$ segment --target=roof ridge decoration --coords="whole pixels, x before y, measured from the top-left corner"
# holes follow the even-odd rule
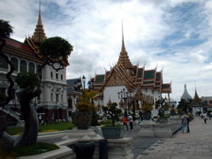
[[[37,45],[38,45],[44,41],[44,40],[48,38],[46,36],[45,34],[42,22],[41,13],[41,3],[39,0],[39,11],[37,24],[33,35],[32,38],[33,42]]]
[[[122,45],[121,50],[117,64],[119,65],[122,64],[126,67],[124,68],[132,68],[133,66],[130,60],[127,52],[125,47],[124,38],[123,24],[123,20],[122,22]]]
[[[122,80],[125,84],[128,90],[130,91],[135,90],[133,89],[137,86],[136,85],[134,82],[132,77],[130,76],[129,75],[126,71],[124,66],[121,64],[119,65],[114,66],[110,72],[109,76],[106,79],[100,89],[100,92],[103,91],[103,90],[107,83],[110,79],[113,73],[116,72],[119,78],[122,79]]]

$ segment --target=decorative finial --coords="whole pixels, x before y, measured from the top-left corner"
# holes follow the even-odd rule
[[[124,36],[123,25],[123,19],[122,21],[122,52],[125,51]]]
[[[37,46],[41,44],[41,42],[42,42],[46,39],[47,39],[46,35],[45,34],[42,22],[41,13],[41,0],[39,0],[39,8],[38,19],[34,34],[32,37],[32,39]]]
[[[39,15],[41,15],[41,0],[39,0]]]

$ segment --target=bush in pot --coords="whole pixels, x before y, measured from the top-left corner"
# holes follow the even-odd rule
[[[79,101],[76,105],[76,112],[74,113],[73,114],[74,123],[77,127],[79,129],[89,129],[87,128],[91,125],[92,117],[93,113],[95,112],[96,108],[93,102],[93,98],[96,94],[96,92],[94,91],[82,90],[82,95],[80,96]]]
[[[105,114],[109,119],[108,121],[108,118],[104,126],[101,127],[104,138],[108,139],[112,139],[123,138],[123,135],[124,129],[123,125],[117,124],[115,123],[119,121],[120,121],[119,116],[120,115],[122,114],[122,110],[117,108],[117,103],[113,103],[107,106],[103,107],[103,110]]]

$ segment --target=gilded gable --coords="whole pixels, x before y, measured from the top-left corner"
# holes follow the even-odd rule
[[[107,82],[105,86],[120,86],[125,84],[123,81],[118,75],[115,71],[113,71]]]

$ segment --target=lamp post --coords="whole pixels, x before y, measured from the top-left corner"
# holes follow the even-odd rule
[[[80,87],[81,83],[80,77],[79,79],[75,80],[74,84],[73,85],[75,93],[76,92],[80,91]]]
[[[83,74],[82,80],[84,88],[85,90],[85,83],[86,79],[84,75]]]
[[[131,93],[127,92],[124,87],[123,90],[122,89],[119,93],[118,91],[118,98],[122,100],[123,99],[125,103],[125,108],[124,106],[125,112],[125,116],[127,116],[127,113],[128,105],[131,101],[132,103],[132,98]]]

